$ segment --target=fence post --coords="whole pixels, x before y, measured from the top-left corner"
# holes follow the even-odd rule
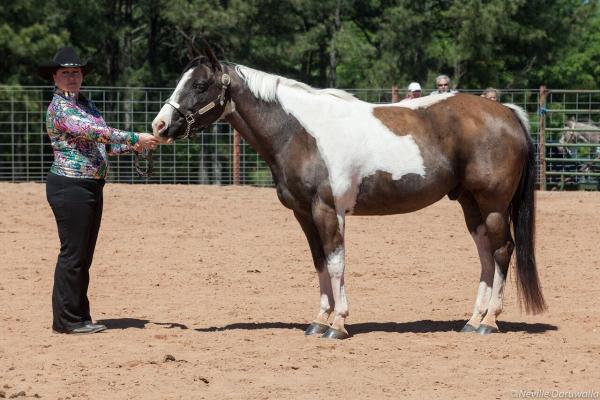
[[[240,185],[240,160],[241,138],[239,133],[234,128],[233,133],[233,185]]]
[[[539,90],[539,103],[538,107],[539,125],[539,155],[540,177],[540,190],[546,190],[546,171],[545,148],[545,131],[546,107],[545,109],[547,92],[546,87],[542,85]]]
[[[14,119],[15,111],[14,96],[14,92],[15,91],[11,90],[11,110],[10,114],[11,138],[11,180],[14,184],[15,180],[15,153],[16,155],[15,146],[15,123]]]
[[[399,90],[397,85],[393,85],[391,91],[391,98],[392,98],[391,102],[394,103],[398,102],[399,100],[399,94],[398,92]]]

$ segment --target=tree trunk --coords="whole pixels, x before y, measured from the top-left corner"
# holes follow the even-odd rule
[[[160,12],[160,5],[158,1],[152,1],[149,12],[149,27],[148,44],[147,59],[151,75],[150,82],[153,85],[157,85],[160,80],[158,73],[158,59],[157,55],[158,41],[158,35]]]
[[[337,57],[336,40],[338,32],[341,30],[341,21],[340,16],[341,0],[336,0],[336,7],[334,12],[333,25],[330,30],[331,32],[330,50],[329,59],[329,70],[330,68],[328,87],[336,87],[337,81]]]

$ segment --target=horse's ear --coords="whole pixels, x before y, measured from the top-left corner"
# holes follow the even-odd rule
[[[187,54],[188,58],[190,61],[202,55],[203,53],[196,45],[193,37],[188,43],[187,50]]]
[[[205,55],[209,60],[212,66],[212,69],[216,71],[221,71],[222,69],[221,65],[217,59],[212,49],[208,43],[205,39],[203,39],[204,49],[204,53]]]

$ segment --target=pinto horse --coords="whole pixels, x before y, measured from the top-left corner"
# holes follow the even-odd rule
[[[169,143],[176,138],[189,136],[191,130],[205,127],[219,119],[227,120],[263,158],[271,170],[279,199],[284,206],[292,210],[307,238],[318,275],[320,291],[319,313],[304,333],[336,339],[348,338],[345,322],[349,312],[344,280],[345,258],[344,226],[347,215],[384,215],[413,212],[436,202],[446,195],[461,204],[468,229],[474,239],[481,262],[481,275],[472,316],[461,331],[484,334],[498,332],[497,319],[502,310],[504,289],[511,256],[516,246],[516,279],[519,297],[527,312],[539,313],[546,308],[538,277],[534,252],[534,216],[535,154],[525,112],[515,105],[502,105],[473,95],[449,93],[429,96],[403,102],[383,105],[366,103],[341,90],[331,89],[318,90],[299,82],[238,65],[219,62],[207,45],[204,54],[187,66],[171,96],[152,123],[154,135]]]

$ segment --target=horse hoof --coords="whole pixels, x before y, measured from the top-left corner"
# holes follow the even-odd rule
[[[314,322],[312,322],[305,331],[305,335],[310,336],[308,335],[322,334],[326,332],[330,327],[328,325],[320,323]]]
[[[478,333],[482,335],[487,335],[493,333],[497,333],[499,332],[498,328],[487,325],[482,325],[481,324],[477,330],[477,334]]]
[[[351,336],[347,333],[333,328],[329,328],[322,336],[322,338],[331,339],[336,339],[340,340],[349,338]]]
[[[461,329],[461,331],[459,332],[466,333],[475,332],[479,329],[476,328],[472,325],[468,323]]]

